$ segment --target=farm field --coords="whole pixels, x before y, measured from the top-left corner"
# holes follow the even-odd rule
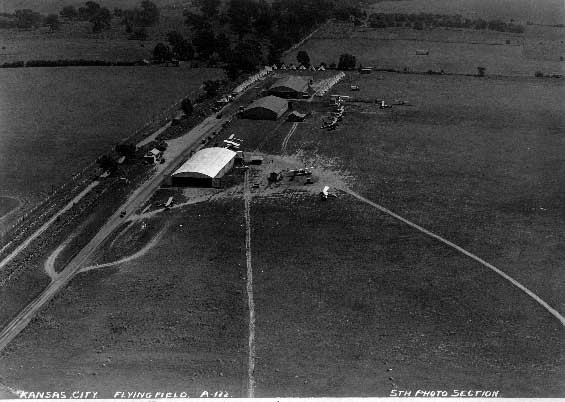
[[[558,72],[562,70],[560,59],[565,48],[561,42],[565,34],[561,33],[561,39],[542,39],[544,46],[540,50],[538,43],[538,31],[528,35],[525,47],[523,35],[485,31],[441,29],[419,31],[408,28],[387,28],[383,29],[361,28],[353,30],[351,24],[328,24],[325,28],[314,34],[312,38],[299,48],[285,56],[285,63],[296,63],[296,54],[302,50],[308,53],[313,64],[338,62],[340,54],[349,53],[356,56],[358,64],[384,69],[403,70],[406,66],[410,71],[425,72],[429,70],[460,74],[476,74],[478,65],[486,67],[487,74],[518,76],[533,76],[536,71],[549,72]],[[423,49],[429,51],[429,55],[417,55],[417,51]]]
[[[392,1],[381,1],[373,3],[366,12],[371,13],[377,12],[392,13],[415,13],[460,14],[468,18],[501,19],[509,21],[513,18],[516,22],[524,24],[528,21],[539,24],[545,24],[549,25],[562,24],[565,19],[565,9],[561,0],[542,0],[538,1],[526,0],[423,0],[394,0]]]
[[[40,197],[62,183],[101,154],[110,150],[116,143],[125,138],[167,109],[174,103],[184,96],[196,97],[204,80],[223,77],[223,72],[215,69],[202,69],[153,67],[85,67],[6,69],[0,70],[0,149],[0,195],[19,197],[23,202]]]
[[[0,5],[0,12],[13,12],[18,9],[22,9],[29,8],[42,13],[56,13],[62,9],[65,5],[72,5],[76,7],[83,6],[86,1],[80,0],[45,0],[41,1],[33,0],[4,0]],[[128,9],[139,5],[139,0],[101,0],[97,2],[103,7],[106,7],[110,9],[117,8]],[[159,7],[173,7],[176,5],[183,5],[190,6],[190,2],[186,0],[155,0],[154,2]]]
[[[34,31],[13,29],[0,29],[0,64],[7,62],[38,60],[78,59],[116,61],[138,61],[144,59],[151,59],[153,50],[156,44],[160,42],[166,42],[166,33],[173,30],[178,31],[185,35],[191,33],[183,22],[181,11],[164,9],[158,25],[147,29],[148,37],[146,41],[131,40],[118,19],[114,19],[111,28],[99,34],[92,34],[92,23],[76,21],[71,23],[63,23],[58,32],[48,32],[44,27]]]
[[[78,59],[116,61],[134,61],[151,58],[153,49],[159,41],[151,40],[142,43],[138,41],[127,40],[126,38],[114,39],[98,39],[76,36],[70,39],[67,35],[51,36],[44,34],[36,34],[26,31],[20,31],[0,30],[0,43],[4,48],[0,54],[0,64],[8,62],[38,60]]]
[[[2,354],[0,361],[2,383],[26,390],[93,388],[100,392],[99,397],[112,398],[115,391],[168,392],[186,392],[190,397],[200,396],[201,392],[227,391],[232,395],[243,396],[246,356],[245,270],[243,248],[244,237],[242,199],[233,201],[194,205],[176,214],[143,221],[144,230],[131,230],[109,240],[92,265],[107,261],[116,248],[125,254],[121,257],[133,254],[157,236],[162,235],[161,241],[149,248],[142,257],[114,266],[92,270],[79,275]]]

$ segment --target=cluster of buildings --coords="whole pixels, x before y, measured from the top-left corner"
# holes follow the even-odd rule
[[[226,147],[209,147],[200,150],[173,172],[170,178],[170,184],[174,186],[217,187],[221,186],[222,177],[232,169],[239,154],[235,151]],[[302,99],[311,97],[314,92],[312,88],[312,77],[288,76],[278,80],[265,92],[263,97],[256,100],[241,111],[240,118],[259,120],[277,120],[289,110],[289,99]]]
[[[278,80],[266,91],[265,96],[254,101],[241,112],[240,117],[248,119],[263,120],[278,120],[289,108],[289,103],[287,99],[302,99],[311,97],[314,93],[312,86],[312,77],[292,76],[288,76]]]

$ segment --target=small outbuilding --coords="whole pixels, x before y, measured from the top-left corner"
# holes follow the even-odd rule
[[[145,162],[149,163],[154,164],[161,160],[163,156],[163,152],[155,148],[153,148],[144,155],[144,158]]]
[[[292,111],[288,116],[287,120],[293,122],[301,122],[305,120],[306,116],[306,114],[301,113],[297,111]]]
[[[214,187],[220,187],[222,177],[233,168],[234,163],[237,153],[229,149],[218,147],[213,147],[209,148],[205,148],[197,152],[172,174],[172,186]]]
[[[288,101],[276,96],[266,96],[255,101],[245,108],[241,114],[242,118],[257,120],[278,120],[288,109]]]

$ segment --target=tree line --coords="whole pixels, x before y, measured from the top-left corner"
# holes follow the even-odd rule
[[[369,15],[368,20],[369,25],[374,28],[401,27],[408,27],[420,30],[427,28],[441,27],[448,28],[461,28],[481,30],[490,30],[502,32],[523,33],[525,29],[522,25],[517,24],[512,20],[508,23],[499,19],[485,20],[480,18],[474,19],[465,18],[460,15],[446,15],[426,13],[413,14],[391,13],[377,13]]]
[[[185,25],[190,29],[191,38],[190,42],[177,31],[167,33],[167,43],[159,43],[155,48],[153,54],[155,60],[162,62],[173,60],[190,60],[197,57],[211,65],[222,64],[229,78],[233,79],[244,73],[253,72],[258,65],[279,63],[283,52],[330,18],[346,19],[359,18],[364,14],[359,8],[359,0],[276,0],[271,3],[261,0],[229,0],[221,10],[221,0],[193,0],[198,7],[198,13],[187,10],[183,13]]]

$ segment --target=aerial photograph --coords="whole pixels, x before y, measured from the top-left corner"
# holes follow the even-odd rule
[[[565,398],[565,0],[0,0],[0,399],[42,399],[333,398]]]

